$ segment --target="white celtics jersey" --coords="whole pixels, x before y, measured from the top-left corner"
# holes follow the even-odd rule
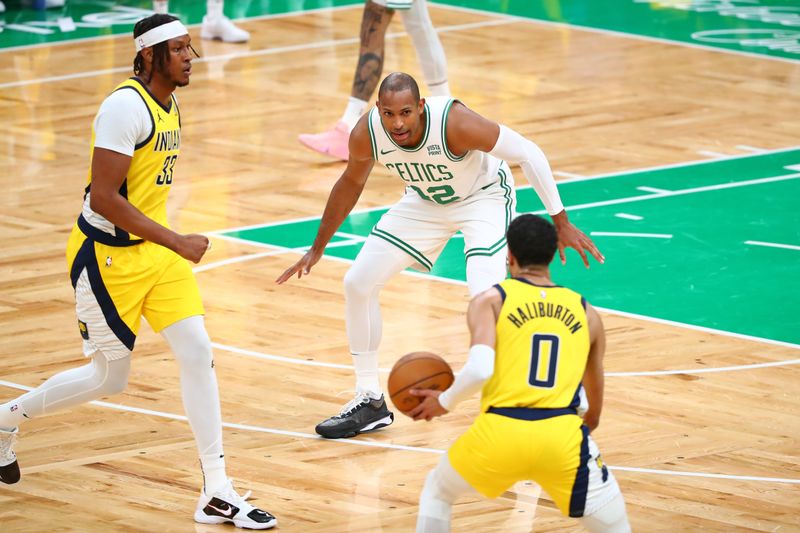
[[[475,150],[458,157],[451,153],[446,141],[446,129],[448,114],[455,100],[449,97],[432,97],[425,100],[425,130],[418,146],[409,148],[398,146],[381,124],[379,109],[373,107],[369,113],[368,122],[374,159],[403,181],[407,188],[414,191],[425,200],[442,205],[465,200],[478,191],[487,189],[498,182],[498,171],[502,161],[486,153]]]

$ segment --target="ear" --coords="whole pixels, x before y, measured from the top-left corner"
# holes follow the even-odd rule
[[[419,112],[420,114],[424,113],[425,102],[425,98],[420,98],[419,105]]]
[[[140,52],[144,60],[145,65],[149,65],[152,64],[153,56],[153,48],[151,47],[144,47]]]

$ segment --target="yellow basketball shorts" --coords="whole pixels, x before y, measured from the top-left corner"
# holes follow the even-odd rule
[[[84,341],[84,352],[87,356],[99,350],[110,360],[123,358],[132,352],[142,315],[156,332],[185,318],[205,314],[197,283],[189,263],[173,251],[148,241],[130,246],[110,246],[90,239],[75,225],[67,243],[67,263],[76,298],[76,307],[80,331]]]
[[[577,415],[566,415],[540,420],[521,420],[491,413],[481,413],[468,430],[449,448],[448,457],[454,469],[475,489],[486,497],[496,498],[518,481],[533,480],[550,496],[563,514],[573,517],[588,516],[600,509],[620,492],[613,475],[602,462],[599,451]]]

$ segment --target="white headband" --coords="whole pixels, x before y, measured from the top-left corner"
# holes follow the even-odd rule
[[[180,21],[176,20],[149,30],[138,37],[137,36],[134,40],[137,53],[143,49],[179,36],[188,35],[188,30]]]

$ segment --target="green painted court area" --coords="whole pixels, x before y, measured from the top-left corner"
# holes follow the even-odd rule
[[[800,60],[800,6],[796,0],[554,0],[539,1],[525,0],[436,0],[441,4],[595,29],[794,60]],[[151,13],[152,0],[132,0],[112,2],[100,0],[68,0],[63,8],[35,11],[20,0],[6,0],[7,12],[1,16],[0,48],[4,48],[119,34],[130,34],[135,21]],[[225,6],[225,13],[233,19],[240,19],[361,4],[361,0],[229,0]],[[170,0],[170,10],[188,24],[200,24],[205,10],[205,0]],[[70,17],[75,23],[75,28],[59,26],[58,18]]]
[[[800,299],[800,148],[748,156],[562,182],[559,189],[572,221],[591,236],[607,258],[604,266],[593,262],[590,269],[584,268],[577,253],[570,250],[566,267],[556,261],[551,271],[555,280],[584,294],[591,303],[604,308],[800,345],[800,322],[793,308]],[[312,245],[320,220],[316,219],[283,222],[221,234],[274,247],[300,248]],[[350,260],[354,259],[364,239],[387,208],[352,213],[326,250],[326,255]],[[429,275],[452,280],[465,280],[463,240],[458,234],[450,241]],[[518,189],[518,212],[542,212],[542,205],[530,187]]]

